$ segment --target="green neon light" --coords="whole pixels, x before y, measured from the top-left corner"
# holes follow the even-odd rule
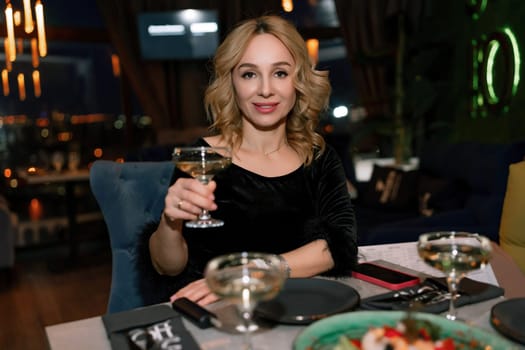
[[[480,50],[477,49],[477,42],[476,40],[472,40],[473,60],[472,59],[473,72],[477,72],[478,67],[479,65],[479,60]],[[472,87],[474,91],[478,90],[479,84],[479,80],[478,75],[474,73],[472,77]]]
[[[488,0],[482,0],[481,3],[480,7],[480,11],[479,11],[480,13],[485,11],[487,4]]]
[[[477,99],[477,103],[479,107],[482,107],[484,104],[484,99],[482,94],[480,94],[482,93],[478,94]]]
[[[514,55],[514,65],[515,65],[513,81],[512,94],[515,95],[520,81],[520,69],[521,63],[519,49],[516,38],[513,32],[508,27],[503,30],[505,34],[509,37],[512,47],[512,51]]]
[[[477,11],[471,15],[474,20],[478,20],[480,18],[480,14],[484,12],[487,6],[487,4],[488,0],[481,0],[481,2],[478,11]],[[470,4],[469,5],[473,7],[477,5],[478,0],[470,0]]]
[[[486,78],[489,102],[491,104],[496,104],[499,100],[495,92],[494,87],[494,71],[493,73],[495,57],[500,47],[499,42],[495,40],[491,40],[488,45],[487,66]]]
[[[486,72],[485,78],[487,85],[487,97],[489,104],[498,104],[499,99],[495,91],[494,82],[494,74],[495,58],[501,45],[498,40],[494,39],[488,43],[487,47]],[[511,95],[516,95],[520,80],[520,69],[521,63],[519,49],[516,38],[511,30],[508,27],[503,29],[503,33],[507,36],[511,44],[511,47],[513,58],[514,71],[512,79]]]

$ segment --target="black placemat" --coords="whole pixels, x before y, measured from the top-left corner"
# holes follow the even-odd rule
[[[436,313],[448,311],[450,299],[446,297],[448,293],[448,289],[446,278],[432,277],[415,286],[370,297],[362,300],[360,308],[366,310],[405,310],[414,309],[421,312]],[[504,289],[494,285],[477,281],[467,278],[463,278],[459,285],[459,291],[460,296],[456,299],[455,306],[458,307],[491,299],[504,295]]]
[[[180,349],[189,350],[196,350],[201,349],[191,333],[185,328],[180,314],[172,309],[170,305],[163,304],[151,306],[117,313],[103,315],[102,320],[113,350],[133,350],[144,349],[153,350],[179,346]]]

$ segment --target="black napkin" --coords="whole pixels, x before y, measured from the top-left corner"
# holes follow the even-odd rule
[[[430,277],[418,285],[366,298],[361,301],[360,308],[367,310],[408,310],[410,309],[422,312],[435,313],[441,313],[447,311],[449,307],[448,289],[446,278]],[[483,301],[498,297],[504,295],[504,289],[497,286],[477,281],[467,278],[463,278],[459,285],[458,292],[460,296],[456,299],[455,306],[458,307]]]
[[[103,315],[102,319],[113,350],[150,350],[176,348],[186,350],[199,350],[200,348],[191,333],[185,328],[180,314],[172,309],[169,305],[162,304],[116,313]]]

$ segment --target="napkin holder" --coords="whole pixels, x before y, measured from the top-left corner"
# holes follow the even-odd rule
[[[360,308],[364,310],[412,310],[436,314],[448,311],[450,299],[445,297],[448,292],[448,288],[446,278],[429,277],[419,284],[415,286],[409,287],[399,290],[385,293],[366,298],[361,301]],[[459,307],[480,302],[502,296],[504,293],[504,289],[498,286],[473,280],[468,278],[463,278],[460,283],[458,292],[460,296],[455,300],[455,306]],[[427,298],[425,298],[425,293],[429,293]],[[439,295],[443,296],[441,301]]]
[[[184,327],[181,315],[166,304],[157,305],[146,307],[115,313],[103,315],[102,320],[111,345],[112,350],[153,350],[167,348],[164,346],[176,345],[185,350],[196,350],[200,349],[192,334]]]

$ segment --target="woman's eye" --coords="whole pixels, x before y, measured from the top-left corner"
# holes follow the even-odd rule
[[[288,75],[289,74],[285,71],[278,71],[274,74],[278,77],[281,78],[287,77]]]
[[[255,73],[251,72],[246,72],[242,74],[241,77],[246,79],[250,79],[254,77],[255,77]]]

